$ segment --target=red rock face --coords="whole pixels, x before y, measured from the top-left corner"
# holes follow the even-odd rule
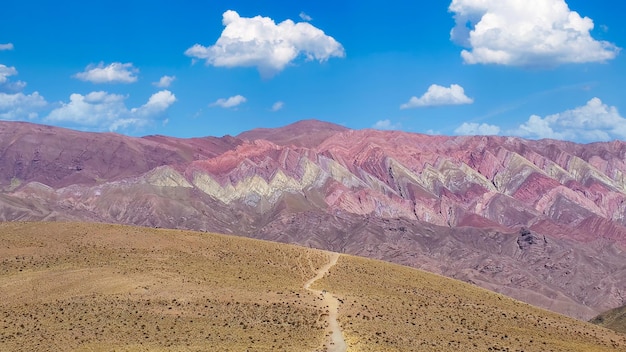
[[[458,278],[576,318],[589,318],[601,311],[626,303],[626,143],[618,141],[583,145],[555,140],[530,141],[511,137],[461,137],[429,136],[395,131],[355,130],[316,121],[304,121],[282,128],[252,130],[236,137],[180,139],[162,136],[134,138],[113,134],[85,133],[25,123],[0,122],[0,220],[87,220],[223,232],[292,243],[388,260]]]

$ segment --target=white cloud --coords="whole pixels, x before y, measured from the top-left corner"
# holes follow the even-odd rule
[[[228,98],[222,98],[211,104],[209,105],[212,106],[218,106],[224,108],[228,108],[235,107],[247,101],[247,100],[244,96],[240,95],[236,95]]]
[[[61,103],[61,107],[55,109],[46,117],[44,121],[60,123],[68,123],[99,130],[106,129],[113,131],[133,126],[140,127],[149,123],[151,119],[161,114],[176,101],[176,96],[169,91],[163,90],[152,95],[147,103],[137,108],[128,109],[124,102],[125,96],[114,94],[110,94],[104,91],[92,92],[87,95],[71,94],[69,103]]]
[[[124,103],[125,97],[121,95],[111,94],[103,91],[99,91],[83,95],[77,93],[71,94],[69,103],[62,103],[61,107],[54,110],[46,117],[46,121],[57,122],[69,122],[84,126],[97,127],[104,123],[109,123],[118,119],[123,115],[127,115],[128,111]]]
[[[613,139],[626,139],[626,119],[621,116],[616,107],[604,104],[599,98],[595,97],[588,101],[586,105],[555,114],[546,116],[545,118],[535,115],[530,116],[527,122],[508,132],[510,134],[530,138],[541,138],[564,139],[589,142],[594,141],[605,141]]]
[[[125,63],[115,62],[109,65],[105,66],[103,62],[100,62],[97,66],[93,65],[90,65],[86,67],[85,71],[75,74],[74,77],[84,81],[88,81],[94,83],[132,83],[136,82],[138,78],[136,75],[139,71],[138,69],[134,68],[132,63]]]
[[[15,67],[9,67],[0,63],[0,92],[2,91],[11,93],[14,92],[18,92],[22,90],[26,85],[26,83],[22,81],[10,82],[8,77],[13,76],[19,74]]]
[[[412,96],[408,102],[400,106],[401,109],[420,107],[448,105],[454,105],[469,104],[473,103],[473,99],[466,96],[463,87],[454,83],[448,88],[434,84],[428,88],[428,90],[419,98]]]
[[[10,82],[8,77],[13,76],[18,74],[18,71],[13,67],[9,67],[0,63],[0,92],[5,92],[9,93],[20,92],[26,85],[26,83],[22,81]]]
[[[383,119],[385,120],[380,120],[375,123],[372,127],[372,128],[380,130],[396,130],[401,128],[401,124],[399,123],[394,123],[389,119]]]
[[[295,23],[291,20],[285,20],[277,25],[271,18],[258,16],[251,18],[240,17],[237,12],[230,10],[223,14],[223,24],[225,28],[214,45],[206,47],[197,43],[185,51],[185,55],[199,59],[205,59],[206,63],[218,67],[256,67],[263,77],[270,77],[281,71],[291,62],[301,55],[305,56],[307,60],[325,61],[332,57],[344,57],[345,53],[341,44],[321,30],[305,22]]]
[[[37,92],[28,95],[21,93],[9,94],[0,92],[0,120],[31,120],[38,117],[38,112],[47,106],[46,100]]]
[[[176,78],[175,76],[171,76],[163,75],[158,82],[153,82],[152,84],[157,87],[162,88],[168,88],[171,84]]]
[[[509,131],[509,134],[529,138],[537,138],[566,139],[566,137],[563,133],[555,132],[550,125],[549,121],[543,119],[537,115],[531,115],[526,123],[522,124],[517,128],[513,130]]]
[[[21,81],[17,81],[15,82],[10,82],[0,83],[0,92],[14,93],[22,91],[26,86],[26,82]]]
[[[597,41],[591,37],[590,31],[595,26],[589,17],[581,17],[576,11],[571,11],[564,0],[452,0],[448,10],[454,13],[456,25],[451,32],[451,40],[471,49],[462,51],[461,56],[467,64],[495,64],[525,66],[551,66],[566,63],[601,62],[612,59],[618,54],[619,50],[614,44],[604,41]]]
[[[304,12],[300,12],[299,17],[304,21],[305,21],[309,22],[313,20],[312,17],[308,15]]]
[[[276,101],[272,106],[271,111],[275,112],[281,110],[284,106],[284,102],[280,101]]]
[[[17,75],[18,72],[15,67],[9,67],[5,65],[1,64],[0,65],[0,84],[3,84],[7,82],[9,76]]]
[[[431,129],[428,129],[425,133],[429,135],[441,135],[442,133],[440,131]]]
[[[147,103],[138,108],[131,109],[131,114],[142,117],[148,117],[156,115],[164,111],[175,102],[176,102],[176,98],[174,94],[167,90],[162,90],[152,95],[149,99]]]
[[[498,135],[500,132],[500,127],[494,125],[490,125],[485,123],[480,124],[476,123],[469,123],[465,122],[457,128],[455,129],[454,133],[458,135]]]
[[[0,44],[0,51],[11,50],[15,49],[14,48],[14,45],[11,43],[8,43],[4,44]]]
[[[0,63],[0,120],[31,120],[38,117],[38,112],[47,106],[46,100],[37,92],[30,94],[25,94],[21,92],[26,85],[26,83],[22,81],[10,82],[9,77],[17,75],[19,71],[14,67],[9,67]],[[4,44],[5,46],[10,44]]]
[[[603,103],[599,98],[595,97],[588,101],[585,105],[559,113],[546,116],[531,115],[526,122],[513,129],[504,131],[498,126],[486,124],[470,123],[464,123],[455,130],[455,134],[464,135],[494,135],[503,134],[519,136],[525,138],[538,139],[547,138],[583,142],[606,141],[616,139],[626,140],[626,119],[620,115],[617,108]]]

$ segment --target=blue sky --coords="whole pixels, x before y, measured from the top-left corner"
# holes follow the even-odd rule
[[[510,0],[397,1],[376,2],[358,1],[136,1],[27,1],[9,0],[2,3],[3,18],[0,22],[0,119],[29,121],[91,131],[111,131],[131,135],[163,134],[183,137],[234,134],[257,127],[276,127],[304,119],[318,119],[356,128],[398,129],[418,133],[515,135],[531,138],[554,138],[586,142],[626,138],[626,102],[624,98],[626,27],[620,17],[626,6],[616,1]]]

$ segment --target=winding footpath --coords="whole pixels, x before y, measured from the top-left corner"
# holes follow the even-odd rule
[[[327,344],[327,352],[343,352],[347,351],[347,346],[342,334],[342,332],[337,319],[339,306],[339,300],[328,292],[312,289],[310,287],[314,282],[324,277],[325,274],[328,273],[329,269],[335,265],[339,257],[339,253],[330,253],[331,257],[329,262],[318,270],[316,276],[307,281],[304,285],[305,289],[322,297],[323,302],[328,306],[328,328],[330,332],[330,338]]]

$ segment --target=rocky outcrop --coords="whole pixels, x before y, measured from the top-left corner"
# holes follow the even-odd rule
[[[521,228],[519,232],[519,236],[517,239],[517,243],[520,250],[524,251],[530,249],[534,245],[542,244],[546,246],[547,242],[545,236],[540,237],[533,233],[529,230],[525,228]]]

